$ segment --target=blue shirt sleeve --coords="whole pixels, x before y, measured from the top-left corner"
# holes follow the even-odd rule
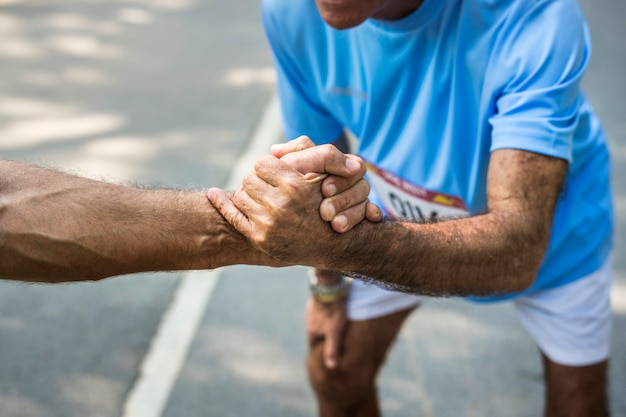
[[[575,1],[544,1],[535,2],[532,8],[508,17],[508,26],[495,46],[489,78],[495,80],[499,94],[496,101],[496,114],[489,119],[493,128],[491,150],[506,148],[522,149],[572,161],[573,134],[578,122],[580,103],[579,83],[589,60],[590,51],[588,34],[581,11]]]
[[[314,71],[316,65],[306,61],[313,59],[309,52],[314,48],[303,32],[299,28],[302,23],[296,16],[307,11],[302,9],[307,2],[280,2],[272,0],[263,0],[262,5],[262,13],[265,32],[274,55],[274,62],[277,73],[277,87],[282,111],[284,132],[287,139],[292,139],[302,135],[308,135],[316,144],[331,143],[340,136],[343,127],[327,112],[322,103],[318,102],[317,86],[313,85],[316,77],[309,71]],[[290,51],[296,51],[293,55]]]

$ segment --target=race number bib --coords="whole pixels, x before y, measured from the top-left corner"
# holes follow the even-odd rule
[[[424,189],[408,182],[396,175],[375,166],[367,162],[370,184],[377,192],[388,215],[393,218],[404,218],[418,220],[433,220],[439,217],[458,217],[467,215],[468,211],[463,201],[458,197]]]

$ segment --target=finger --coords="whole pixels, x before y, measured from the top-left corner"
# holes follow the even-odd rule
[[[251,225],[247,217],[237,208],[233,202],[224,191],[218,188],[210,188],[207,192],[207,197],[210,202],[226,220],[229,223],[237,230],[245,236],[250,236],[252,230]]]
[[[246,216],[250,227],[250,234],[246,236],[253,242],[260,243],[257,239],[261,239],[265,241],[264,233],[270,228],[275,228],[277,223],[282,223],[277,218],[283,218],[294,211],[290,208],[291,199],[297,199],[299,195],[286,193],[282,190],[269,184],[254,174],[248,174],[242,181],[241,189],[231,198],[236,207]],[[311,204],[312,209],[318,206],[320,199]],[[304,192],[303,195],[310,196],[310,192]],[[261,244],[261,250],[268,249]],[[299,190],[298,187],[291,187],[291,189]]]
[[[340,233],[344,233],[352,229],[353,227],[362,222],[365,217],[366,205],[368,203],[364,202],[360,204],[352,207],[340,213],[334,218],[330,222],[331,226],[336,232]]]
[[[312,184],[319,184],[326,178],[327,174],[314,173],[302,174],[284,161],[268,155],[259,158],[255,164],[254,173],[259,179],[276,188],[286,187],[292,190],[301,188],[302,180]],[[288,155],[293,155],[293,153]]]
[[[362,177],[366,174],[367,168],[366,164],[364,160],[358,156],[353,154],[344,154],[347,159],[355,163],[351,163],[345,162],[346,165],[350,164],[351,166],[355,168],[358,166],[358,171],[355,169],[353,176]],[[340,175],[341,174],[327,170],[328,173],[336,175]]]
[[[359,163],[360,168],[358,173],[352,176],[336,175],[329,175],[324,181],[322,188],[322,192],[325,197],[330,197],[343,192],[349,189],[357,183],[362,180],[364,175],[365,175],[366,169],[365,163],[359,158],[353,155],[347,155],[345,156],[355,160],[355,162]]]
[[[317,345],[324,342],[325,339],[323,335],[317,332],[311,331],[307,333],[307,338],[308,348],[312,348]]]
[[[241,184],[241,189],[245,191],[248,197],[258,204],[262,204],[269,199],[271,201],[272,196],[276,188],[276,186],[264,180],[254,173],[250,173],[243,178]],[[236,199],[235,201],[236,205],[238,202]]]
[[[302,136],[284,143],[271,145],[271,152],[274,157],[280,158],[289,153],[295,152],[310,148],[315,146],[314,142],[306,136]]]
[[[297,170],[284,161],[273,156],[269,155],[261,156],[255,163],[254,168],[254,173],[258,178],[272,186],[278,187],[288,179],[298,179],[303,176]]]
[[[327,173],[337,175],[344,177],[351,177],[355,176],[360,177],[364,175],[366,168],[364,161],[360,158],[354,155],[344,154],[332,145],[321,145],[315,147],[302,150],[284,155],[281,159],[302,174],[313,173]]]
[[[326,335],[324,344],[323,353],[323,357],[325,366],[329,369],[335,369],[339,364],[340,336],[337,332],[332,332]]]
[[[381,209],[376,205],[370,202],[369,201],[366,205],[366,212],[365,216],[368,221],[374,222],[376,223],[382,221],[383,217],[383,214]]]
[[[320,215],[324,221],[332,221],[338,214],[351,208],[351,207],[363,205],[362,217],[359,221],[365,216],[365,207],[363,203],[367,202],[370,189],[369,185],[366,180],[361,179],[350,188],[340,193],[324,199],[320,206]]]

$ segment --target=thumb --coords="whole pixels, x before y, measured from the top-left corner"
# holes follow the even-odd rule
[[[329,369],[333,369],[338,368],[339,362],[340,339],[339,335],[334,332],[330,334],[327,334],[324,342],[323,357],[324,362],[325,366]]]

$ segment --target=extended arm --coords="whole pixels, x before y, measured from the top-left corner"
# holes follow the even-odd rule
[[[244,238],[225,222],[221,216],[209,205],[202,193],[166,190],[144,190],[90,180],[19,162],[0,161],[0,277],[21,280],[52,282],[94,279],[142,271],[195,269],[214,268],[235,263],[278,264],[269,257],[252,248]]]
[[[90,180],[19,162],[0,161],[0,277],[30,281],[55,282],[95,279],[136,272],[214,268],[234,264],[285,265],[255,248],[218,213],[201,193],[167,190],[144,190]],[[366,169],[363,161],[330,148],[312,148],[312,143],[302,140],[298,149],[283,149],[285,162],[297,172],[325,173],[312,175],[337,189],[336,195],[324,201],[341,213],[346,213],[350,222],[359,222],[363,217],[369,188],[362,177]]]
[[[547,246],[554,209],[567,167],[565,161],[523,151],[505,149],[492,152],[488,177],[488,212],[480,216],[429,224],[390,221],[376,224],[364,222],[348,233],[341,235],[335,234],[315,216],[315,208],[322,197],[312,191],[313,187],[297,180],[279,161],[265,161],[256,165],[256,174],[246,178],[243,191],[234,195],[234,203],[218,192],[212,192],[211,201],[237,229],[247,236],[262,250],[290,263],[299,263],[326,269],[338,269],[374,278],[402,290],[435,295],[488,295],[522,290],[532,283]],[[269,216],[265,209],[270,204],[274,212]]]

